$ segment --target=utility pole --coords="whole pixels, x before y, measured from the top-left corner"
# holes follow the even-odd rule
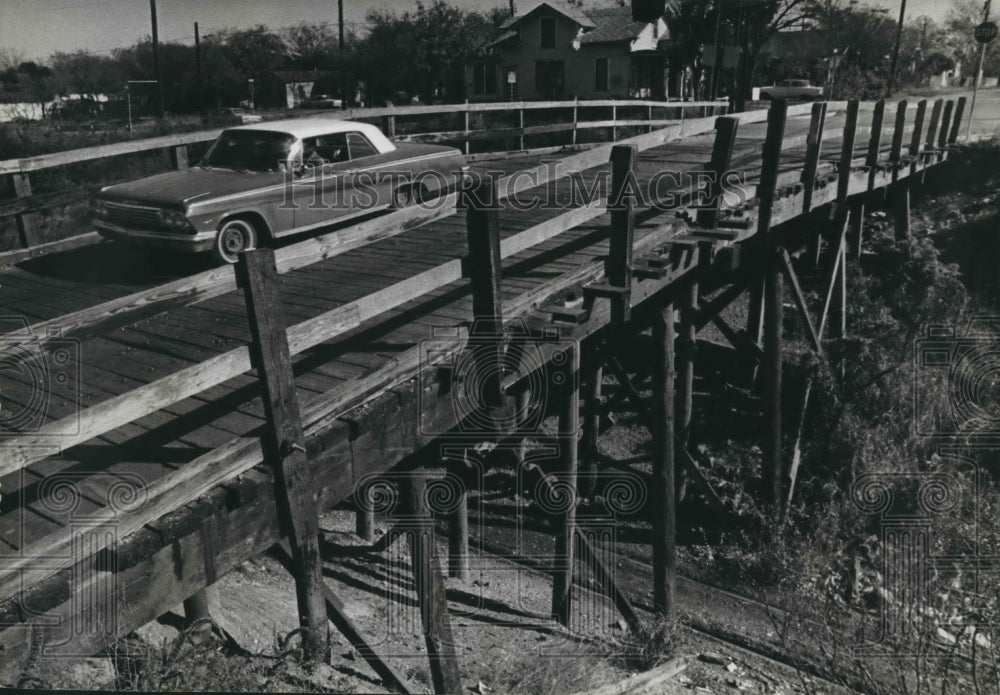
[[[194,22],[195,53],[196,71],[196,95],[199,114],[204,116],[203,95],[203,85],[200,38],[198,22]]]
[[[982,43],[978,67],[975,77],[974,91],[970,107],[969,120],[966,133],[966,139],[970,138],[973,116],[977,97],[982,77],[985,54],[987,43]],[[984,23],[989,21],[991,0],[986,0],[984,7]]]
[[[157,85],[158,118],[163,119],[165,115],[163,96],[162,77],[159,56],[158,30],[156,4],[156,0],[150,0],[151,21],[152,29],[152,39],[153,59],[155,78]]]
[[[901,0],[901,6],[895,42],[892,55],[890,74],[886,91],[886,98],[890,97],[894,90],[898,58],[906,9],[906,0]]]
[[[509,0],[510,14],[511,17],[514,17],[516,15],[516,11],[515,0]]]
[[[714,100],[716,96],[718,79],[720,66],[721,54],[719,43],[720,39],[721,20],[722,10],[720,0],[716,0],[715,4],[716,20],[714,36],[714,50],[715,54],[711,74],[711,81],[709,95],[710,99]]]
[[[345,64],[345,36],[344,15],[343,0],[338,0],[338,25],[339,41],[338,45],[339,51],[339,68],[338,73],[340,86],[341,108],[346,110],[347,104],[347,96],[346,81],[344,72]]]

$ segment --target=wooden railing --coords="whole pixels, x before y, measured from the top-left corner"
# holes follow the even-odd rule
[[[905,179],[944,159],[957,138],[964,102],[934,102],[929,120],[925,101],[914,110],[903,101],[896,108],[888,147],[883,146],[885,103],[870,105],[870,121],[860,124],[858,102],[805,105],[712,118],[697,118],[562,158],[557,175],[565,176],[603,165],[615,156],[616,182],[634,166],[634,158],[620,158],[630,147],[639,152],[693,136],[716,132],[716,145],[709,169],[723,174],[734,166],[731,156],[739,127],[768,121],[762,159],[746,167],[756,182],[756,194],[729,206],[717,195],[712,209],[695,209],[696,217],[670,219],[633,237],[633,220],[654,219],[659,210],[612,211],[609,258],[584,265],[503,303],[495,290],[503,283],[499,262],[608,212],[607,198],[566,212],[500,241],[498,225],[481,232],[495,235],[499,255],[477,271],[490,273],[495,294],[490,301],[474,296],[479,305],[492,303],[504,320],[520,316],[574,287],[611,300],[595,304],[592,312],[606,312],[605,322],[626,318],[630,310],[692,268],[702,253],[710,260],[719,249],[756,235],[768,235],[773,227],[823,204],[845,205],[848,198],[882,187],[906,185]],[[97,437],[251,370],[251,345],[244,345],[92,406],[82,412],[6,442],[0,462],[0,478],[49,456],[55,440],[63,450]],[[266,461],[265,450],[258,435],[239,436],[148,485],[146,505],[126,515],[105,510],[89,517],[93,526],[104,521],[122,538]],[[44,348],[49,324],[63,329],[54,339],[93,336],[172,308],[191,304],[237,289],[234,269],[226,266],[33,326],[29,330],[5,336],[0,351],[30,333]],[[288,354],[293,356],[374,320],[411,300],[470,276],[462,257],[451,260],[287,329]],[[338,232],[281,249],[274,254],[278,272],[288,272],[453,214],[459,194],[452,194],[433,211],[413,206]],[[320,434],[336,420],[375,395],[411,377],[422,364],[420,347],[399,354],[393,362],[369,375],[337,387],[303,404],[300,420],[306,441]],[[19,572],[31,569],[34,582],[73,564],[73,530],[66,528],[40,540],[21,557],[5,562],[0,573],[0,603],[20,592]],[[546,164],[525,175],[501,178],[496,183],[499,200],[547,183],[554,169]],[[804,139],[785,137],[785,116],[810,116],[810,132]],[[847,109],[847,124],[840,133],[826,133],[825,116],[831,109]],[[466,348],[466,334],[462,332],[439,345],[441,360]],[[665,263],[664,249],[674,244],[693,250],[684,265]],[[805,154],[790,173],[781,171],[782,157],[805,145]],[[840,149],[830,162],[823,157],[824,135],[840,137]],[[31,568],[35,557],[48,557],[43,569]],[[856,135],[866,132],[869,141],[855,148]],[[526,375],[508,375],[504,387]],[[904,150],[904,134],[910,134],[909,147]],[[472,259],[482,252],[469,248]]]
[[[500,140],[515,143],[510,149],[524,150],[526,138],[545,134],[570,133],[568,144],[577,144],[579,131],[602,129],[612,129],[612,140],[617,140],[619,128],[656,128],[674,120],[684,121],[686,113],[693,112],[704,117],[727,111],[726,102],[657,102],[641,100],[606,100],[584,101],[566,101],[483,103],[427,106],[409,106],[312,112],[306,115],[367,121],[379,125],[390,138],[405,142],[454,143],[464,147],[468,155],[473,142]],[[37,232],[37,214],[46,208],[70,201],[86,202],[87,191],[70,191],[33,195],[31,173],[119,156],[167,149],[173,168],[188,167],[188,146],[213,141],[222,129],[208,130],[84,148],[63,152],[0,161],[0,189],[12,192],[14,201],[0,204],[0,218],[15,216],[20,252],[0,254],[0,261],[13,262],[46,252],[70,248],[98,240],[94,233],[42,243]],[[405,132],[397,126],[397,118],[442,117],[457,118],[460,114],[464,119],[464,129],[443,132]],[[475,129],[470,128],[474,114],[505,112],[517,117],[518,127]],[[542,125],[525,125],[525,112],[562,111],[573,115],[567,122]],[[619,109],[644,109],[647,119],[619,118]],[[610,110],[611,119],[591,120],[580,117],[594,109]]]

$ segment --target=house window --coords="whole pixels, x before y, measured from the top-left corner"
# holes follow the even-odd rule
[[[595,61],[595,91],[607,91],[609,87],[609,67],[608,58],[597,58]]]
[[[473,71],[473,93],[477,95],[491,94],[495,94],[497,85],[496,74],[496,65],[489,63],[479,63],[474,66]]]
[[[564,61],[536,61],[535,66],[535,80],[536,90],[542,97],[553,99],[558,97],[562,93],[564,84]]]
[[[540,48],[547,49],[555,48],[556,44],[556,19],[553,17],[542,17],[540,20],[540,31],[541,43]]]

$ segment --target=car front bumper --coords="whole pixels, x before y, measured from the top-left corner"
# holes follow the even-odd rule
[[[96,231],[104,237],[118,241],[122,241],[146,247],[173,250],[194,253],[208,251],[212,248],[216,235],[214,231],[189,234],[163,231],[143,230],[121,227],[105,220],[95,219],[94,224]]]

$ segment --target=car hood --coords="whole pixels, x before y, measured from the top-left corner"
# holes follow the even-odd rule
[[[186,204],[201,202],[220,196],[247,191],[259,187],[280,184],[284,178],[282,173],[241,172],[225,169],[192,168],[160,174],[129,182],[117,184],[103,188],[98,196],[104,199],[125,198],[136,201],[149,203]]]

